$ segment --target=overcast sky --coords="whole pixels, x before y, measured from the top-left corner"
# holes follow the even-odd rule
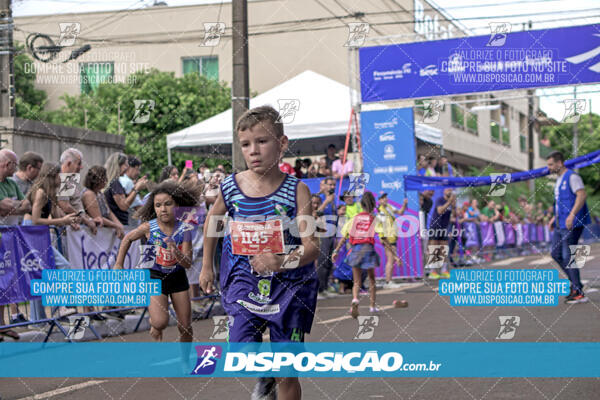
[[[525,0],[518,2],[514,0],[436,0],[435,3],[446,10],[452,17],[460,19],[470,18],[460,22],[474,33],[480,35],[489,33],[489,22],[500,22],[522,23],[532,19],[534,29],[600,23],[600,0]],[[154,3],[154,0],[109,0],[95,1],[73,0],[13,0],[13,16],[25,16],[80,12],[119,10],[144,8]],[[540,96],[541,108],[555,119],[562,119],[564,112],[563,100],[573,98],[573,87],[560,87],[549,89],[539,89],[536,93]],[[578,98],[592,99],[592,111],[600,114],[600,85],[578,86]],[[215,3],[220,3],[220,0],[165,0],[169,6]],[[343,2],[356,12],[361,1],[356,1],[357,7],[350,7],[352,2]],[[506,15],[524,15],[507,19]],[[522,29],[518,26],[513,26],[513,30]],[[544,15],[539,13],[549,13]]]

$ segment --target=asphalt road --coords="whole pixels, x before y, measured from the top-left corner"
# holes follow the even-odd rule
[[[379,323],[371,340],[385,342],[496,342],[500,326],[498,317],[502,315],[515,315],[520,317],[520,323],[512,342],[551,342],[596,341],[600,340],[600,264],[600,244],[592,245],[592,254],[582,271],[582,278],[587,280],[589,303],[574,305],[561,304],[555,307],[451,307],[447,298],[437,295],[437,282],[418,283],[403,289],[378,292],[378,302],[382,310]],[[565,378],[363,378],[302,378],[303,399],[572,399],[600,399],[600,379]],[[0,395],[2,400],[27,398],[84,399],[94,400],[99,399],[249,399],[255,381],[251,379],[187,378],[5,378],[0,380]],[[306,337],[306,341],[341,342],[353,341],[358,329],[358,322],[348,316],[349,295],[319,301],[312,333]],[[492,262],[490,266],[500,268],[546,268],[554,265],[548,257],[539,255]],[[193,324],[195,341],[207,342],[213,329],[212,319],[199,321]],[[148,332],[141,332],[119,337],[105,338],[106,341],[151,341]],[[176,341],[177,329],[171,326],[165,330],[164,341]],[[408,308],[392,308],[392,301],[403,298],[409,302]],[[575,359],[572,365],[565,365],[565,370],[576,374],[577,363]],[[367,312],[368,300],[363,298],[361,312]]]

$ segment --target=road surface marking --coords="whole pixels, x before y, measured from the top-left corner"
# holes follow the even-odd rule
[[[107,381],[103,380],[101,381],[94,380],[90,381],[84,382],[77,384],[60,388],[50,391],[19,399],[20,400],[38,400],[45,399],[66,393],[81,389],[92,386],[98,385]]]

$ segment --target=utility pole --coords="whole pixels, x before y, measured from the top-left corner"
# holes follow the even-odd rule
[[[246,169],[246,165],[240,147],[238,135],[235,129],[236,122],[243,113],[249,109],[249,87],[248,44],[247,0],[232,0],[232,34],[233,44],[232,48],[233,54],[232,104],[233,124],[232,159],[234,172]]]
[[[13,23],[11,5],[11,0],[0,0],[0,117],[6,118],[15,117],[14,94],[14,72],[13,57],[14,53],[13,42]]]
[[[593,126],[592,109],[592,100],[590,97],[589,102],[589,115],[590,133],[590,137],[594,136],[593,135]]]
[[[575,101],[574,103],[575,121],[573,124],[573,139],[572,143],[573,149],[572,147],[573,158],[577,157],[578,151],[578,135],[577,106],[577,102]],[[574,98],[576,101],[577,97],[577,88],[575,85],[573,89],[574,91]]]
[[[528,100],[528,170],[534,170],[534,160],[535,156],[534,147],[534,124],[536,120],[534,113],[534,98],[535,90],[527,90]],[[529,188],[531,194],[535,191],[535,182],[533,179],[529,179]],[[528,26],[530,31],[532,27],[532,21],[529,21]]]

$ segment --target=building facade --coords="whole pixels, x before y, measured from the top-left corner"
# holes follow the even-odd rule
[[[37,61],[29,67],[37,72],[37,87],[46,91],[49,97],[48,108],[55,109],[62,105],[60,98],[64,93],[72,95],[93,91],[101,82],[128,82],[133,72],[155,68],[181,76],[188,73],[198,73],[230,84],[232,79],[231,3],[225,1],[206,5],[170,7],[160,6],[109,12],[78,13],[15,18],[15,40],[24,43],[29,35],[44,34],[57,44],[67,46],[55,62],[45,63]],[[252,92],[261,93],[309,69],[347,85],[351,83],[351,58],[346,44],[349,38],[349,23],[364,22],[369,24],[368,40],[365,45],[383,44],[374,39],[401,42],[441,39],[466,35],[466,29],[451,21],[449,15],[434,3],[423,0],[365,0],[358,2],[346,0],[308,0],[302,1],[257,0],[248,2],[250,88]],[[500,168],[515,170],[527,170],[527,91],[493,92],[495,100],[489,95],[461,96],[442,99],[445,105],[435,126],[443,131],[444,151],[452,163],[466,167],[494,164]],[[74,49],[89,43],[92,49],[76,59],[65,63],[58,62]],[[535,167],[543,165],[536,128],[534,139]],[[500,104],[496,109],[471,112],[473,105]],[[418,152],[432,155],[439,154],[439,149],[421,144]],[[417,121],[421,100],[397,103],[401,106],[415,106]],[[68,29],[75,33],[75,40],[64,34]]]

